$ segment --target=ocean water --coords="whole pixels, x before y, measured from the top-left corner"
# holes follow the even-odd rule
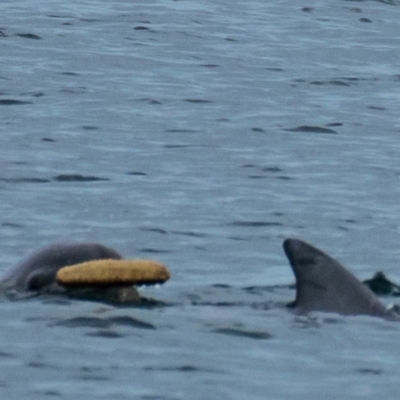
[[[342,261],[360,278],[368,278],[378,269],[399,282],[400,202],[400,132],[399,1],[248,1],[239,3],[223,0],[163,0],[3,1],[0,6],[0,195],[1,274],[37,248],[59,239],[95,240],[117,249],[127,257],[157,258],[171,269],[172,280],[159,288],[143,288],[144,295],[164,300],[168,306],[148,309],[114,307],[97,303],[46,298],[0,303],[0,397],[20,399],[60,398],[168,400],[245,399],[397,398],[400,361],[400,325],[370,317],[345,317],[318,313],[300,317],[284,308],[294,297],[293,275],[280,245],[289,235],[306,239]]]

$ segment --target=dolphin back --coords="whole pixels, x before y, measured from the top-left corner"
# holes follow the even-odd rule
[[[345,315],[351,315],[364,314],[376,316],[388,316],[389,314],[385,307],[368,287],[357,279],[356,277],[337,261],[313,246],[303,241],[296,239],[286,239],[282,245],[293,270],[296,280],[296,297],[295,306],[300,312],[317,311],[333,312]]]

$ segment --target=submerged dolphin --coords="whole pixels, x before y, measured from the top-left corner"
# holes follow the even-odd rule
[[[53,244],[40,250],[29,257],[10,271],[0,282],[0,289],[7,297],[17,297],[45,293],[60,293],[68,295],[72,297],[76,297],[115,302],[127,303],[140,301],[140,297],[134,287],[111,286],[112,287],[94,287],[68,288],[64,287],[56,282],[56,275],[58,270],[64,267],[84,262],[105,259],[122,259],[121,255],[113,249],[97,243],[83,242],[78,242],[74,243],[61,243]]]
[[[396,316],[393,312],[386,309],[373,292],[337,261],[320,250],[305,242],[297,239],[286,239],[282,245],[288,258],[296,278],[296,298],[294,306],[301,312],[316,311],[322,311],[333,312],[345,315],[352,315],[363,314],[390,318]]]

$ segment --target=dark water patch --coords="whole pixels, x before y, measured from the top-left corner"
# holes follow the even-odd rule
[[[18,105],[22,105],[33,104],[33,102],[29,101],[25,101],[13,99],[0,99],[0,106],[7,106]]]
[[[358,13],[362,13],[362,9],[357,7],[351,7],[347,8],[346,6],[346,9],[352,12]]]
[[[143,172],[139,171],[131,171],[133,172],[128,172],[127,175],[136,176],[147,176],[147,174]]]
[[[143,253],[156,254],[161,254],[172,253],[172,251],[168,250],[161,249],[149,248],[144,248],[139,250],[139,252]]]
[[[189,99],[184,99],[185,103],[186,102],[197,104],[205,104],[212,103],[212,101],[203,99],[195,99],[187,98]]]
[[[273,291],[278,290],[287,289],[294,290],[296,286],[293,282],[293,284],[285,284],[275,285],[249,286],[242,288],[242,290],[251,293],[265,292],[270,293],[275,292]]]
[[[42,138],[41,141],[48,142],[55,142],[57,141],[51,138],[45,137],[46,138]]]
[[[10,222],[5,222],[1,224],[1,226],[11,228],[21,228],[25,227],[21,224]]]
[[[212,68],[216,68],[220,66],[217,64],[200,64],[201,67]]]
[[[322,320],[324,324],[330,324],[335,325],[344,323],[343,319],[332,317],[324,317]]]
[[[30,33],[17,33],[15,36],[23,38],[36,40],[40,40],[43,38],[38,35]]]
[[[231,285],[225,284],[215,284],[211,285],[212,287],[220,289],[231,289],[232,287]]]
[[[284,180],[290,180],[295,179],[285,175],[275,175],[275,174],[284,172],[283,171],[280,167],[276,166],[274,166],[260,167],[253,164],[246,164],[241,166],[244,168],[252,168],[260,170],[262,174],[258,173],[249,175],[248,178],[253,179],[261,179],[270,178]],[[266,173],[268,174],[263,174]]]
[[[156,328],[153,324],[128,316],[116,316],[114,317],[105,318],[89,317],[76,317],[54,322],[50,323],[49,326],[59,326],[71,328],[79,328],[86,327],[100,329],[109,329],[113,326],[127,326],[132,328],[139,329],[155,330]]]
[[[266,179],[267,177],[268,176],[258,175],[249,175],[248,178],[251,179]]]
[[[171,231],[171,234],[186,236],[190,237],[203,238],[208,236],[206,234],[190,231]]]
[[[189,144],[167,144],[162,146],[164,147],[162,148],[173,149],[177,149],[184,148],[182,149],[189,148],[209,148],[214,146],[207,145]]]
[[[373,21],[367,18],[363,17],[359,19],[359,22],[368,23],[372,23]]]
[[[253,239],[250,237],[233,236],[232,236],[228,236],[227,239],[231,240],[240,241],[249,241]]]
[[[118,316],[116,317],[112,317],[108,318],[109,322],[110,322],[115,325],[120,326],[126,326],[134,328],[142,329],[155,330],[156,328],[153,324],[142,321],[128,316]]]
[[[82,126],[82,129],[90,131],[97,130],[99,130],[99,127],[91,125],[84,125],[86,126]]]
[[[74,95],[79,94],[83,94],[86,92],[87,88],[85,87],[67,87],[60,89],[60,91],[61,93],[74,94]]]
[[[276,72],[283,72],[284,70],[284,69],[277,67],[266,67],[265,69],[269,71]]]
[[[294,132],[304,132],[309,133],[328,134],[337,134],[337,132],[331,129],[318,126],[304,125],[298,127],[285,129],[285,131]]]
[[[133,101],[140,102],[146,102],[151,105],[153,104],[156,105],[162,104],[162,102],[158,100],[150,98],[139,98],[141,99],[137,99]]]
[[[23,95],[27,95],[37,98],[45,96],[45,93],[40,91],[36,92],[33,92],[23,93]]]
[[[176,398],[178,397],[168,397],[161,395],[142,395],[144,396],[136,397],[135,395],[135,400],[182,400],[182,397]]]
[[[226,335],[231,336],[247,338],[261,340],[271,339],[273,336],[267,332],[261,331],[256,331],[246,330],[238,328],[231,328],[227,327],[229,328],[217,328],[213,330],[212,331],[212,332]]]
[[[97,330],[93,332],[90,332],[86,333],[86,336],[94,337],[109,338],[119,338],[127,336],[125,335],[124,335],[110,329],[103,329],[101,330]]]
[[[44,362],[38,361],[32,361],[28,363],[27,366],[31,368],[43,368],[50,367],[50,366],[45,364]]]
[[[340,80],[330,80],[326,81],[311,81],[310,84],[313,85],[321,85],[319,86],[325,85],[345,86],[351,86],[351,84],[347,82]]]
[[[50,181],[51,180],[40,178],[36,178],[22,177],[20,178],[0,178],[0,181],[8,183],[16,184],[25,183],[49,183]]]
[[[81,367],[79,371],[80,375],[77,377],[82,380],[95,381],[106,381],[110,379],[106,376],[102,374],[102,369],[99,367],[96,368],[92,367]]]
[[[62,19],[69,18],[73,18],[72,16],[66,15],[51,14],[47,14],[47,17],[52,18],[64,18]]]
[[[260,133],[264,133],[265,131],[264,129],[256,127],[254,127],[250,129],[254,132]]]
[[[304,7],[300,10],[303,12],[305,12],[309,13],[315,10],[313,9],[315,8],[309,7]]]
[[[349,81],[348,82],[356,83],[360,81],[364,81],[368,79],[363,78],[353,77],[342,77],[338,79]]]
[[[232,42],[236,42],[239,40],[229,37],[228,37],[223,40],[227,41]]]
[[[164,145],[163,147],[168,149],[181,148],[189,148],[194,146],[183,144],[166,144],[168,145]]]
[[[101,177],[91,176],[86,176],[78,174],[62,174],[54,177],[53,180],[63,182],[83,182],[104,181],[108,181],[111,179]]]
[[[166,371],[187,372],[210,372],[214,373],[219,371],[211,369],[203,368],[192,365],[183,365],[181,366],[164,367],[160,366],[152,367],[154,366],[148,367],[147,367],[142,368],[146,371]]]
[[[314,316],[306,315],[308,316],[297,316],[295,317],[293,326],[294,328],[303,329],[316,329],[321,327],[322,325],[322,321],[316,317]]]
[[[373,110],[382,111],[386,111],[386,108],[385,107],[373,106],[369,106],[366,108]]]
[[[24,321],[27,322],[40,322],[57,321],[57,318],[45,316],[31,316],[24,318]]]
[[[110,328],[112,324],[109,320],[100,318],[90,317],[74,317],[49,324],[49,326],[59,326],[71,328],[77,328],[86,327],[103,329]]]
[[[68,72],[61,72],[60,75],[69,76],[79,76],[79,74],[74,72],[70,72],[66,71]]]
[[[297,86],[296,84],[302,84],[323,85],[332,85],[348,87],[349,86],[356,85],[360,82],[374,82],[380,80],[375,77],[368,78],[368,77],[363,78],[361,77],[352,77],[340,76],[329,79],[325,80],[318,80],[308,81],[304,79],[300,78],[293,81],[296,83],[292,86]]]
[[[197,131],[193,129],[167,129],[166,132],[171,133],[194,133]]]
[[[337,122],[332,122],[334,123],[330,123],[326,124],[326,126],[331,127],[339,127],[344,125],[343,123]]]
[[[84,22],[92,23],[97,22],[102,22],[102,20],[101,19],[93,18],[79,18],[79,21]]]
[[[134,26],[133,30],[147,30],[147,31],[151,29],[147,27],[142,25],[140,25],[135,27]]]
[[[361,368],[357,370],[358,373],[366,375],[380,375],[384,372],[380,369],[372,368]]]
[[[13,358],[16,357],[12,354],[8,352],[0,350],[0,358]]]
[[[61,397],[62,397],[60,392],[53,390],[45,390],[47,391],[43,391],[37,392],[37,393],[42,396]]]
[[[283,226],[283,224],[278,222],[260,221],[235,221],[229,224],[230,226],[245,227],[252,227],[256,228],[265,227],[279,227]]]
[[[373,0],[379,3],[390,5],[400,5],[400,1],[396,0]],[[368,1],[366,0],[357,0],[360,1]]]
[[[153,232],[165,235],[168,234],[168,231],[164,229],[160,228],[147,227],[143,227],[139,230]]]
[[[209,301],[197,300],[193,298],[199,296],[190,295],[190,294],[186,296],[190,300],[190,304],[193,306],[198,306],[205,307],[203,306],[212,307],[220,307],[224,308],[237,307],[244,307],[249,305],[241,301]]]
[[[264,167],[263,166],[262,171],[267,172],[275,173],[282,172],[282,169],[280,167],[274,166],[267,166],[269,167]]]
[[[7,36],[3,29],[0,29],[0,37],[7,37]]]

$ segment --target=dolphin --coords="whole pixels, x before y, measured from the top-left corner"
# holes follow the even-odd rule
[[[296,280],[296,297],[294,306],[299,312],[320,311],[331,312],[346,315],[356,315],[360,314],[391,318],[395,317],[394,312],[386,308],[369,288],[337,261],[310,244],[298,239],[288,238],[283,243],[283,248],[293,270]]]
[[[39,291],[54,283],[57,272],[60,268],[88,261],[103,259],[120,259],[123,257],[114,250],[100,244],[87,242],[73,242],[71,243],[56,243],[42,249],[31,255],[25,260],[10,271],[1,282],[5,285],[13,287],[18,290]]]
[[[61,285],[56,282],[56,275],[58,270],[64,267],[84,262],[105,259],[122,259],[121,255],[113,249],[97,243],[87,242],[69,242],[67,243],[56,243],[42,249],[31,255],[21,263],[10,270],[0,282],[0,291],[10,298],[20,298],[32,296],[45,293],[56,294],[64,294],[71,297],[120,303],[135,303],[140,302],[139,294],[133,286],[90,287],[71,288],[67,288]]]

